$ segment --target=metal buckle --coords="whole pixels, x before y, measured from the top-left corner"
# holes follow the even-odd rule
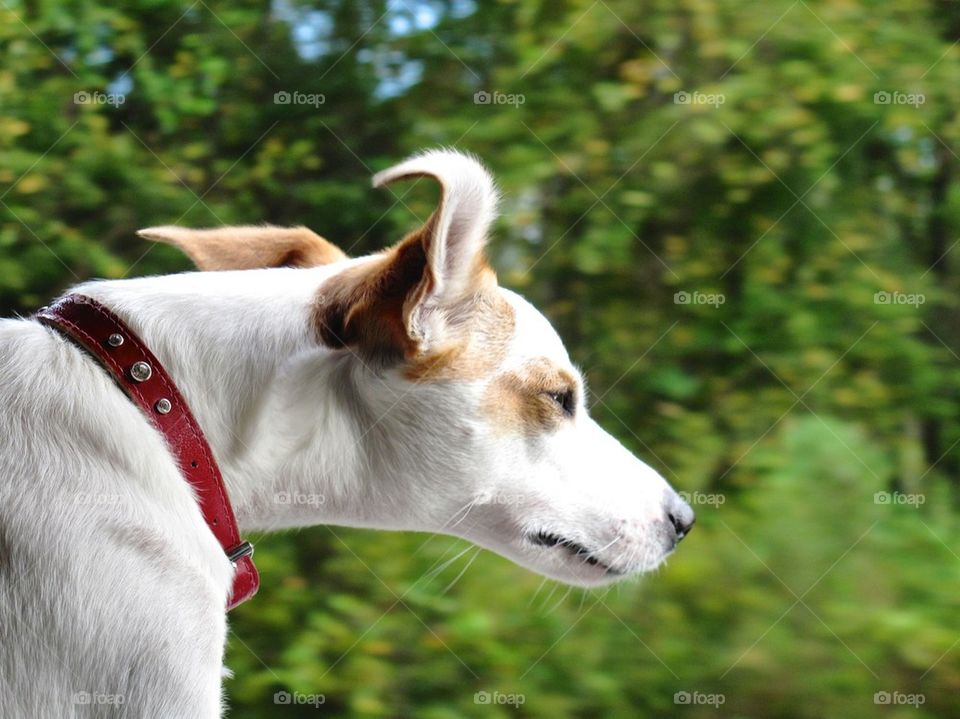
[[[244,541],[226,552],[228,559],[234,564],[244,557],[251,556],[254,554],[254,547],[249,541]]]

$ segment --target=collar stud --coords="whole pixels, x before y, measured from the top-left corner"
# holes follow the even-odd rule
[[[152,367],[146,362],[142,361],[138,361],[131,366],[130,371],[130,376],[137,382],[143,382],[149,379],[152,375]]]

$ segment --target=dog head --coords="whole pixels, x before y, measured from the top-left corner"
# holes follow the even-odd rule
[[[385,252],[352,260],[306,229],[283,231],[273,228],[210,231],[245,236],[243,259],[230,260],[217,244],[218,235],[172,228],[153,228],[140,234],[179,245],[203,267],[215,269],[336,263],[317,291],[310,321],[318,341],[338,355],[351,384],[353,411],[377,497],[357,522],[369,526],[442,532],[464,537],[545,575],[573,584],[598,585],[657,567],[693,525],[694,513],[658,473],[639,460],[589,417],[583,380],[549,321],[521,296],[500,287],[483,254],[487,233],[496,214],[497,192],[487,171],[473,158],[447,150],[421,154],[374,177],[375,187],[422,176],[436,180],[442,189],[438,207],[424,225]]]

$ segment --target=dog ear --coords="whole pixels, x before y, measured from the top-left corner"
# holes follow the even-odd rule
[[[411,330],[416,330],[419,316],[438,306],[453,304],[475,289],[477,276],[486,266],[483,250],[487,237],[487,232],[496,215],[497,193],[491,177],[482,165],[472,157],[452,151],[432,151],[410,159],[378,174],[373,179],[374,188],[401,180],[426,176],[437,180],[442,188],[439,206],[421,229],[404,242],[420,242],[426,257],[426,266],[417,291],[410,299]]]
[[[414,157],[373,177],[373,186],[379,187],[396,181],[427,176],[440,183],[441,193],[438,207],[423,226],[371,262],[353,267],[335,277],[322,289],[318,304],[318,323],[322,341],[334,347],[355,346],[367,356],[406,355],[435,351],[451,338],[456,325],[468,318],[470,300],[496,279],[483,254],[487,232],[496,215],[497,191],[489,174],[475,158],[454,151],[432,151]]]
[[[286,228],[271,226],[240,226],[198,230],[173,226],[163,226],[143,229],[136,232],[140,237],[173,245],[183,251],[200,270],[233,270],[278,267],[312,267],[345,260],[347,256],[337,247],[305,227]]]

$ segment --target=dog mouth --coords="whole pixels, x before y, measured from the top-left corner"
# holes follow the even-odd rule
[[[570,557],[578,560],[585,564],[602,569],[606,575],[619,576],[625,573],[598,559],[593,551],[581,544],[563,536],[541,530],[535,534],[529,536],[530,541],[535,545],[547,548],[558,548],[566,552]]]

